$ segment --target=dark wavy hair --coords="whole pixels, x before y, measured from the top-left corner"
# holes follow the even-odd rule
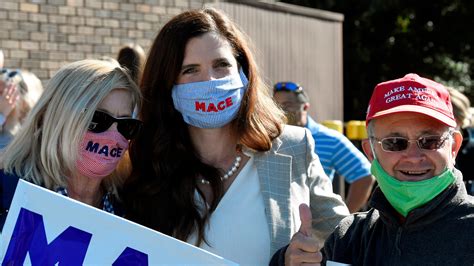
[[[180,114],[174,107],[171,92],[181,70],[185,49],[189,40],[207,33],[216,33],[230,43],[238,63],[249,79],[248,87],[243,97],[239,111],[232,123],[232,127],[241,144],[255,151],[269,151],[273,140],[281,134],[284,116],[281,110],[274,103],[267,88],[259,77],[257,67],[244,35],[228,17],[216,9],[209,8],[200,10],[187,11],[174,17],[163,27],[154,41],[149,53],[140,86],[144,96],[144,102],[140,115],[144,123],[144,129],[139,137],[132,143],[130,148],[133,170],[124,194],[128,218],[143,225],[185,241],[194,231],[198,235],[197,246],[204,240],[204,226],[223,195],[223,186],[219,177],[221,170],[202,162],[190,138],[187,125]],[[195,190],[202,194],[197,185],[197,176],[206,176],[212,188],[213,198],[209,210],[200,210],[194,199]]]

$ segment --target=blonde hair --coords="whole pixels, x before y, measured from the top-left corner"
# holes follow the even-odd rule
[[[140,107],[141,94],[136,86],[124,69],[116,63],[97,60],[82,60],[64,66],[54,75],[47,85],[44,93],[28,115],[21,129],[6,149],[2,159],[3,166],[6,172],[13,173],[31,182],[49,189],[55,189],[60,186],[65,188],[67,184],[66,178],[76,171],[76,162],[79,144],[88,127],[94,112],[103,99],[114,89],[123,89],[130,92],[131,102],[130,110]],[[120,179],[107,177],[103,182],[106,189],[116,194],[117,188],[121,183]],[[111,177],[120,175],[112,174]]]
[[[457,122],[459,127],[463,128],[467,127],[471,125],[472,117],[471,118],[472,115],[470,109],[470,100],[461,92],[453,88],[449,87],[446,88],[448,89],[451,99],[451,101],[453,109],[453,113]]]

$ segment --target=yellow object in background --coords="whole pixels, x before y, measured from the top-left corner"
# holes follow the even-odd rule
[[[351,140],[358,140],[359,138],[359,129],[360,121],[356,120],[350,120],[352,121],[348,121],[346,125],[346,137],[350,139]]]
[[[365,121],[353,120],[350,121],[346,123],[346,136],[351,140],[359,140],[366,139],[367,137],[367,133],[365,123]]]
[[[360,121],[360,123],[358,127],[358,139],[360,140],[367,139],[368,137],[367,131],[366,129],[366,125],[365,121]]]
[[[345,128],[345,135],[348,139],[353,140],[362,140],[367,138],[367,133],[366,128],[365,121],[355,120],[351,120],[346,123]],[[341,133],[342,134],[344,134],[344,126],[342,121],[338,120],[325,120],[321,122],[321,124],[327,127],[335,130]]]
[[[327,127],[335,130],[343,134],[343,125],[342,121],[338,120],[324,120],[323,122],[322,120],[322,125],[326,126]]]

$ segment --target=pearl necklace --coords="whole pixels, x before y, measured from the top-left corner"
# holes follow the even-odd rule
[[[235,160],[232,167],[229,169],[225,175],[220,177],[220,180],[223,182],[233,175],[239,168],[240,167],[240,163],[242,159],[242,157],[238,155],[235,159]],[[207,185],[211,183],[207,180],[203,178],[201,178],[200,182],[203,184]]]

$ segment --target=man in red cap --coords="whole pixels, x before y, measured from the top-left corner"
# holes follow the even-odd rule
[[[305,262],[317,263],[322,261],[323,265],[474,265],[474,198],[468,195],[462,180],[462,173],[454,168],[455,159],[462,142],[461,133],[455,130],[456,124],[448,91],[443,85],[414,74],[409,74],[402,78],[381,83],[375,87],[369,104],[366,121],[369,138],[363,142],[363,149],[372,163],[371,170],[379,185],[375,190],[369,202],[370,210],[366,212],[353,214],[343,219],[326,241],[321,254],[313,241],[299,242],[300,249],[292,248],[292,244],[279,250],[273,257],[270,265],[298,265]]]
[[[456,124],[448,91],[443,85],[414,74],[409,74],[402,78],[381,83],[375,87],[369,104],[366,121],[369,139],[363,142],[363,149],[372,163],[371,170],[379,185],[374,192],[369,204],[371,208],[368,212],[355,214],[342,220],[332,235],[327,239],[323,251],[323,263],[330,265],[329,261],[355,265],[474,265],[474,198],[467,195],[462,179],[462,174],[454,168],[455,158],[462,142],[462,135],[455,130]]]

